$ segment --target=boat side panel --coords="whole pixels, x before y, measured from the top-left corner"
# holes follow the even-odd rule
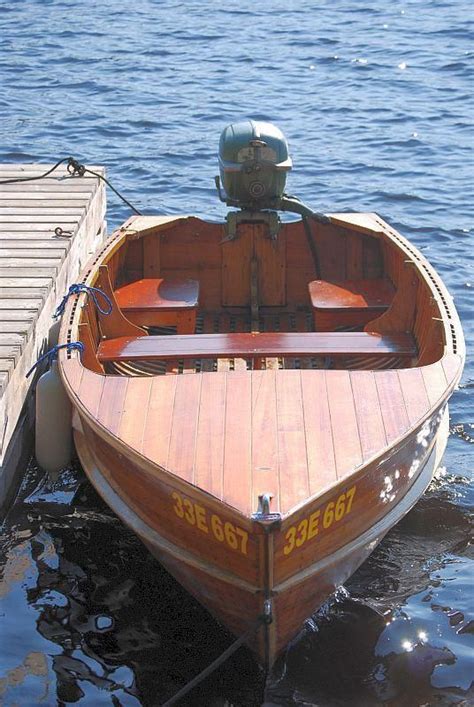
[[[307,617],[322,604],[331,593],[345,582],[371,553],[385,535],[413,506],[429,484],[433,474],[440,462],[445,449],[448,435],[448,414],[445,408],[436,434],[420,460],[420,466],[417,477],[406,493],[398,496],[396,501],[379,521],[374,521],[365,532],[355,535],[339,549],[321,560],[315,557],[313,563],[296,575],[274,586],[274,614],[277,630],[276,654],[294,637],[296,627],[300,626]]]
[[[359,535],[389,512],[407,492],[416,480],[424,463],[428,447],[432,444],[442,419],[443,408],[438,410],[385,458],[371,463],[315,500],[290,515],[284,520],[280,531],[275,537],[275,582],[278,583],[300,571],[319,558],[326,557],[343,545]]]
[[[176,545],[181,546],[216,566],[229,570],[239,577],[253,583],[259,583],[259,539],[254,534],[250,525],[245,526],[244,519],[232,513],[230,509],[209,496],[207,501],[202,501],[202,494],[196,495],[191,485],[186,492],[169,482],[149,473],[100,437],[88,426],[86,420],[82,419],[83,430],[91,455],[106,480],[127,505],[152,528]]]

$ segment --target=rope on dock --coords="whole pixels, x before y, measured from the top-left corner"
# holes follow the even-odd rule
[[[259,628],[263,623],[268,623],[269,619],[268,615],[261,615],[256,621],[244,634],[237,639],[216,659],[206,668],[183,687],[171,698],[164,703],[161,707],[171,707],[177,703],[180,699],[186,695],[219,667],[245,643]]]
[[[139,216],[143,214],[125,198],[110,182],[106,177],[86,167],[73,157],[69,156],[61,159],[51,168],[43,174],[35,176],[15,178],[0,181],[0,186],[43,179],[48,176],[58,168],[62,164],[67,162],[67,170],[72,177],[82,177],[88,173],[105,182],[114,193]]]

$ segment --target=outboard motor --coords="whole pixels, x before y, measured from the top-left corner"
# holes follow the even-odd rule
[[[227,126],[221,134],[219,148],[219,161],[221,182],[225,193],[224,199],[227,205],[254,210],[275,208],[276,203],[284,194],[287,172],[293,167],[289,155],[287,142],[283,134],[276,126],[266,122],[247,120]]]
[[[236,224],[245,220],[266,220],[269,224],[273,236],[277,230],[279,222],[276,211],[290,211],[323,223],[329,223],[329,218],[323,214],[315,212],[295,197],[285,194],[286,177],[292,166],[286,139],[281,131],[271,123],[260,121],[247,120],[228,125],[221,134],[219,146],[219,157],[220,177],[215,178],[220,199],[229,206],[241,208],[241,212],[232,212],[227,215],[229,237],[235,236]]]

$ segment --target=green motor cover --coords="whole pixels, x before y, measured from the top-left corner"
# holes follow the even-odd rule
[[[221,134],[219,148],[219,163],[221,180],[228,204],[256,210],[268,208],[272,208],[275,201],[281,198],[284,192],[287,172],[293,167],[289,155],[287,142],[282,132],[273,124],[260,121],[246,120],[228,125]]]

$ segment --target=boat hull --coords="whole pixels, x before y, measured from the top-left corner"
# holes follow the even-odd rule
[[[448,416],[446,405],[428,420],[388,459],[368,472],[373,486],[386,510],[378,517],[373,505],[369,510],[373,521],[364,527],[360,525],[365,494],[354,500],[354,510],[358,511],[344,529],[342,542],[335,536],[331,545],[319,543],[295,562],[288,563],[292,553],[285,553],[291,534],[287,529],[302,525],[297,513],[270,532],[263,533],[257,524],[249,531],[248,560],[243,563],[233,562],[227,545],[220,556],[216,551],[205,559],[201,548],[190,547],[183,536],[182,519],[167,515],[156,499],[157,482],[150,477],[148,487],[146,470],[137,465],[137,460],[125,457],[83,421],[76,417],[75,442],[81,462],[90,480],[109,506],[137,535],[152,553],[181,584],[221,622],[236,635],[244,634],[263,614],[265,600],[270,601],[272,623],[262,623],[255,637],[247,643],[268,670],[279,654],[300,629],[305,619],[319,607],[337,587],[344,583],[371,553],[384,536],[413,506],[428,486],[444,452],[448,434]],[[142,497],[148,495],[153,498],[154,515],[145,513]],[[173,491],[171,485],[164,493],[169,497],[183,492],[178,483]],[[350,480],[362,489],[364,473]],[[219,508],[219,517],[226,519],[230,509]],[[402,480],[396,489],[386,480]],[[135,492],[123,479],[134,479]],[[382,477],[382,484],[373,482],[376,476]],[[316,498],[314,506],[322,504]]]

